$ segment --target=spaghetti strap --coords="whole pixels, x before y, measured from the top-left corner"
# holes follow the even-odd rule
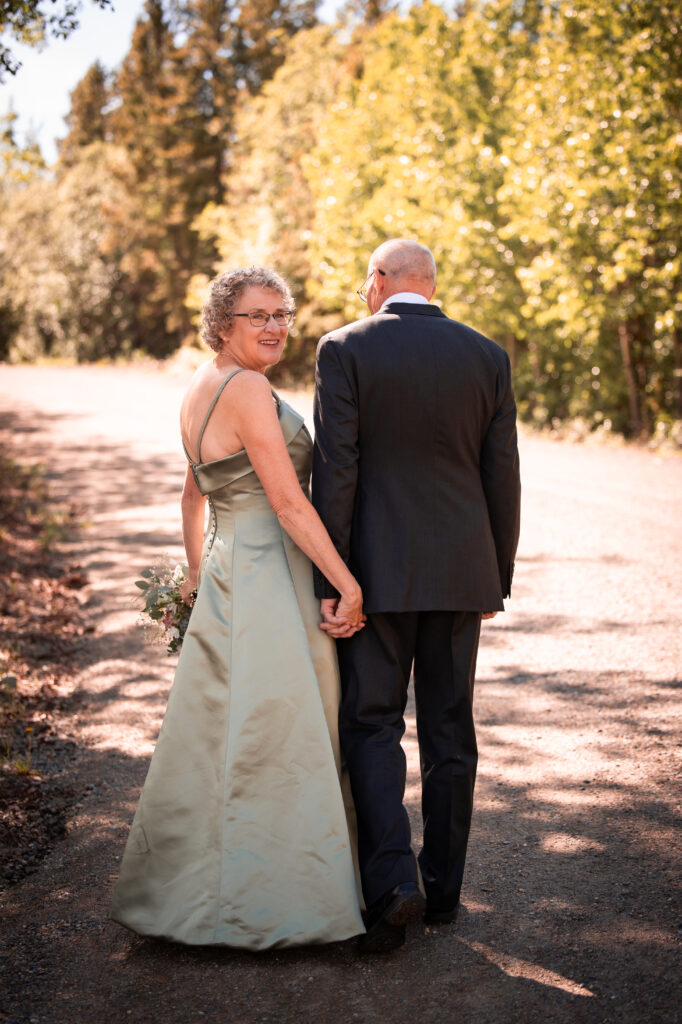
[[[237,368],[227,375],[219,387],[210,404],[207,411],[200,429],[198,437],[197,452],[197,464],[201,464],[201,446],[205,429],[216,404],[220,397],[225,387],[234,376],[243,370],[243,368]]]

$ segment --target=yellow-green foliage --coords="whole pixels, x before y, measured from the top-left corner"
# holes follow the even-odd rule
[[[283,365],[296,375],[309,374],[318,335],[341,321],[366,314],[354,291],[364,280],[371,251],[388,236],[417,237],[433,249],[439,269],[437,297],[449,315],[466,321],[504,345],[511,355],[521,414],[540,425],[568,417],[637,435],[674,434],[682,417],[682,279],[680,259],[682,154],[682,39],[676,2],[640,0],[470,0],[453,15],[431,1],[382,16],[381,5],[366,8],[364,23],[297,30],[296,0],[280,0],[290,28],[271,38],[272,62],[262,37],[246,48],[232,39],[234,23],[224,0],[192,0],[183,37],[161,0],[152,0],[113,88],[111,121],[93,121],[110,140],[87,146],[77,110],[93,108],[95,75],[77,96],[59,191],[29,166],[28,154],[13,153],[13,165],[25,175],[2,214],[7,227],[0,258],[16,276],[0,295],[0,346],[26,355],[55,337],[82,357],[107,350],[104,339],[113,337],[116,352],[150,345],[159,353],[178,344],[196,318],[209,278],[221,268],[257,261],[272,264],[292,281],[300,313]],[[60,257],[59,232],[68,214],[51,212],[56,202],[70,212],[82,259]],[[223,42],[211,38],[210,26],[220,21]],[[104,156],[118,140],[125,157]],[[222,55],[232,52],[229,76]],[[10,244],[23,232],[30,241]]]

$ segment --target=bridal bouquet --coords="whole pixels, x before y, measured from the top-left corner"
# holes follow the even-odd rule
[[[134,583],[144,594],[144,605],[141,612],[141,616],[155,641],[167,644],[167,654],[177,653],[181,648],[192,610],[180,597],[180,588],[187,577],[187,565],[182,563],[172,566],[167,562],[160,565],[144,569],[140,574],[142,578]]]

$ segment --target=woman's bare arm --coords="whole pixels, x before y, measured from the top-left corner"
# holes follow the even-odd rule
[[[188,466],[181,500],[183,540],[189,569],[188,578],[183,584],[180,589],[181,596],[187,603],[191,603],[191,594],[196,588],[203,544],[206,497],[198,489],[191,467]]]
[[[285,444],[268,380],[260,374],[247,372],[238,375],[228,387],[230,394],[230,408],[238,434],[280,523],[292,539],[311,559],[341,595],[337,611],[338,618],[344,620],[353,631],[363,625],[361,589],[333,545],[317,513],[303,492]]]

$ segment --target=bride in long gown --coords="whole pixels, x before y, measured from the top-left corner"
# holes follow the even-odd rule
[[[204,338],[217,354],[194,374],[181,408],[181,431],[189,464],[182,502],[184,539],[190,574],[182,596],[199,587],[160,733],[124,853],[110,916],[135,932],[192,944],[223,944],[253,949],[341,940],[363,932],[347,813],[342,794],[337,722],[339,683],[333,636],[348,636],[363,625],[361,590],[334,547],[307,497],[312,443],[301,416],[271,391],[264,371],[280,359],[294,310],[287,283],[267,268],[253,267],[221,275],[214,281],[203,319]],[[341,594],[336,626],[324,633],[313,591],[311,558]],[[205,500],[209,500],[209,527],[204,537]]]

